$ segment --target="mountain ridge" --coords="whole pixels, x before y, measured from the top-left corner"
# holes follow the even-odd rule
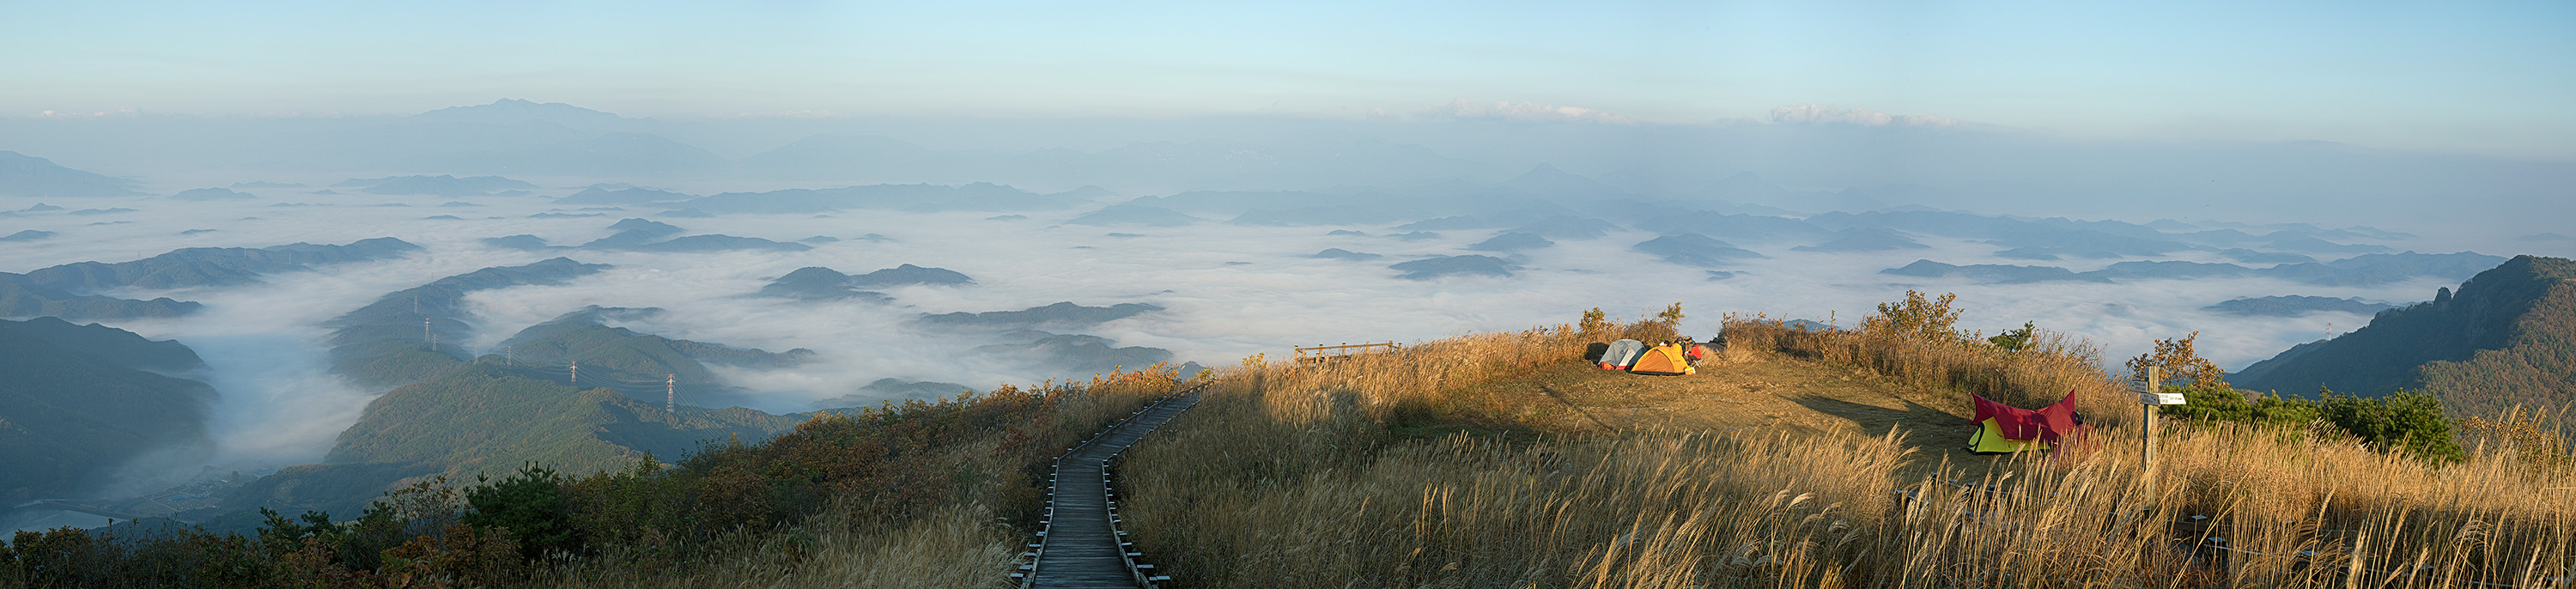
[[[2576,261],[2523,255],[2471,277],[2456,291],[2443,287],[2432,301],[2378,312],[2369,325],[2331,339],[2302,345],[2244,368],[2231,380],[2241,388],[2306,394],[2321,386],[2346,394],[2378,396],[2402,389],[2419,390],[2443,398],[2452,411],[2466,413],[2493,412],[2516,404],[2554,408],[2576,397]]]

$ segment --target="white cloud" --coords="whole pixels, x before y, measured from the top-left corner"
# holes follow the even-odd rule
[[[1821,104],[1809,104],[1779,107],[1770,111],[1771,120],[1776,123],[1835,123],[1879,127],[1887,126],[1910,127],[1948,127],[1959,123],[1957,119],[1928,115],[1913,115],[1891,114],[1857,108],[1838,108]]]
[[[1565,121],[1622,124],[1632,124],[1634,120],[1624,115],[1575,106],[1545,104],[1541,103],[1500,101],[1486,104],[1460,98],[1448,104],[1425,111],[1423,115],[1430,118],[1476,119],[1491,119],[1521,121]]]
[[[60,119],[92,119],[115,118],[135,118],[141,116],[140,112],[132,108],[124,108],[115,110],[87,111],[69,111],[45,110],[37,114],[37,118]]]

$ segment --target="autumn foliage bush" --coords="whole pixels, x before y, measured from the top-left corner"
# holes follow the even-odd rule
[[[1110,402],[1129,408],[1171,388],[1170,369],[1109,374],[1084,386],[1056,385],[1025,388],[1007,385],[981,395],[936,403],[916,400],[845,414],[824,414],[797,426],[794,431],[760,444],[714,444],[666,471],[643,463],[631,470],[565,481],[571,524],[587,546],[629,555],[645,566],[666,566],[690,558],[689,549],[736,529],[766,529],[829,508],[842,509],[861,521],[883,522],[907,517],[951,501],[967,488],[1001,481],[1026,486],[1023,472],[965,472],[958,468],[961,449],[1020,466],[1036,464],[1060,452],[1069,441],[1100,426],[1093,420],[1067,419],[1065,405]],[[1007,498],[1029,503],[1034,494]]]

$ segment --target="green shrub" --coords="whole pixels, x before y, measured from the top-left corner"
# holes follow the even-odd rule
[[[2466,460],[2466,453],[2453,438],[2453,423],[2444,416],[2439,398],[2402,390],[2388,397],[2376,399],[2341,396],[2321,387],[2320,413],[2323,418],[2383,452],[2400,452],[2433,462],[2458,462]]]
[[[564,478],[553,469],[534,463],[530,463],[495,483],[484,477],[477,477],[482,484],[467,491],[464,497],[471,510],[460,518],[459,522],[478,528],[502,528],[510,531],[510,536],[520,541],[522,551],[533,560],[550,552],[576,550],[575,529],[570,523],[570,507],[563,493]]]
[[[2307,428],[2316,422],[2319,417],[2317,404],[2303,399],[2263,395],[2223,387],[2165,385],[2162,389],[2168,393],[2182,393],[2188,404],[2160,406],[2159,413],[2165,416],[2210,421],[2232,422],[2275,428]]]
[[[2035,322],[2026,322],[2022,327],[2016,330],[2006,330],[1986,339],[1988,343],[2000,349],[2008,351],[2020,351],[2030,346],[2035,334]]]
[[[2159,406],[2159,415],[2203,421],[2249,424],[2286,431],[2331,426],[2382,452],[2400,453],[2436,463],[2465,461],[2467,453],[2454,438],[2452,421],[2444,416],[2439,399],[2405,390],[2385,398],[2349,397],[2323,389],[2318,400],[2262,395],[2220,386],[2190,386],[2166,385],[2164,391],[2184,393],[2188,404]]]
[[[214,535],[197,528],[156,529],[142,538],[124,538],[108,531],[64,527],[44,532],[18,531],[10,542],[0,546],[0,587],[251,587],[278,586],[296,578],[253,541],[234,534]]]

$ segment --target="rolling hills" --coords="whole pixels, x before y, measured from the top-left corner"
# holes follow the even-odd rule
[[[700,361],[749,366],[790,366],[813,356],[803,349],[777,353],[667,338],[604,325],[605,321],[649,316],[661,310],[588,307],[524,329],[502,344],[510,355],[465,359],[454,344],[471,329],[463,296],[477,291],[526,285],[557,284],[610,267],[555,258],[520,266],[486,268],[384,295],[373,303],[332,320],[334,372],[366,386],[393,388],[367,404],[358,421],[342,432],[322,464],[298,466],[255,482],[228,504],[229,508],[313,509],[353,515],[390,486],[420,476],[498,473],[535,460],[575,474],[622,468],[646,458],[673,460],[703,441],[734,436],[758,440],[794,427],[803,417],[771,415],[744,408],[665,410],[660,398],[662,377],[676,374],[690,383],[677,389],[696,403],[721,403],[728,392]],[[576,385],[561,363],[582,361],[583,376]],[[433,348],[431,334],[450,344]]]
[[[705,364],[751,367],[791,367],[813,359],[815,352],[800,348],[777,353],[658,336],[604,324],[607,320],[646,318],[662,313],[661,309],[604,308],[593,306],[523,329],[501,344],[515,363],[554,367],[580,361],[584,387],[610,386],[646,401],[662,401],[664,378],[675,379],[678,399],[693,405],[720,406],[734,402],[729,389],[721,385]]]
[[[64,264],[18,273],[0,272],[0,317],[54,316],[72,319],[115,319],[182,316],[201,310],[202,304],[161,297],[150,300],[125,299],[95,294],[100,291],[126,288],[163,289],[241,285],[261,282],[262,275],[310,270],[320,266],[397,257],[422,249],[417,246],[394,238],[374,238],[337,246],[299,243],[261,248],[184,248],[143,259],[119,263],[83,262]]]
[[[356,241],[345,245],[290,244],[261,248],[183,248],[139,260],[115,263],[83,262],[53,266],[18,274],[0,274],[2,280],[82,292],[116,288],[166,289],[205,286],[227,286],[259,282],[259,275],[311,269],[315,266],[392,258],[421,250],[418,246],[389,237]]]
[[[421,286],[389,293],[370,304],[324,323],[335,330],[331,335],[333,372],[365,386],[392,387],[432,378],[464,362],[451,348],[445,351],[431,349],[429,340],[433,332],[446,342],[460,342],[470,331],[463,306],[463,296],[476,291],[534,284],[552,284],[608,269],[605,264],[586,264],[560,257],[520,266],[488,268],[439,279]]]
[[[528,461],[544,462],[566,472],[583,473],[620,469],[647,457],[671,463],[703,441],[735,435],[754,441],[793,427],[800,417],[778,416],[740,408],[707,411],[665,412],[659,404],[637,400],[607,389],[578,387],[560,382],[541,372],[515,368],[489,358],[431,381],[402,386],[370,403],[364,416],[340,436],[325,461],[333,463],[384,463],[421,465],[419,470],[457,475],[504,472]]]

